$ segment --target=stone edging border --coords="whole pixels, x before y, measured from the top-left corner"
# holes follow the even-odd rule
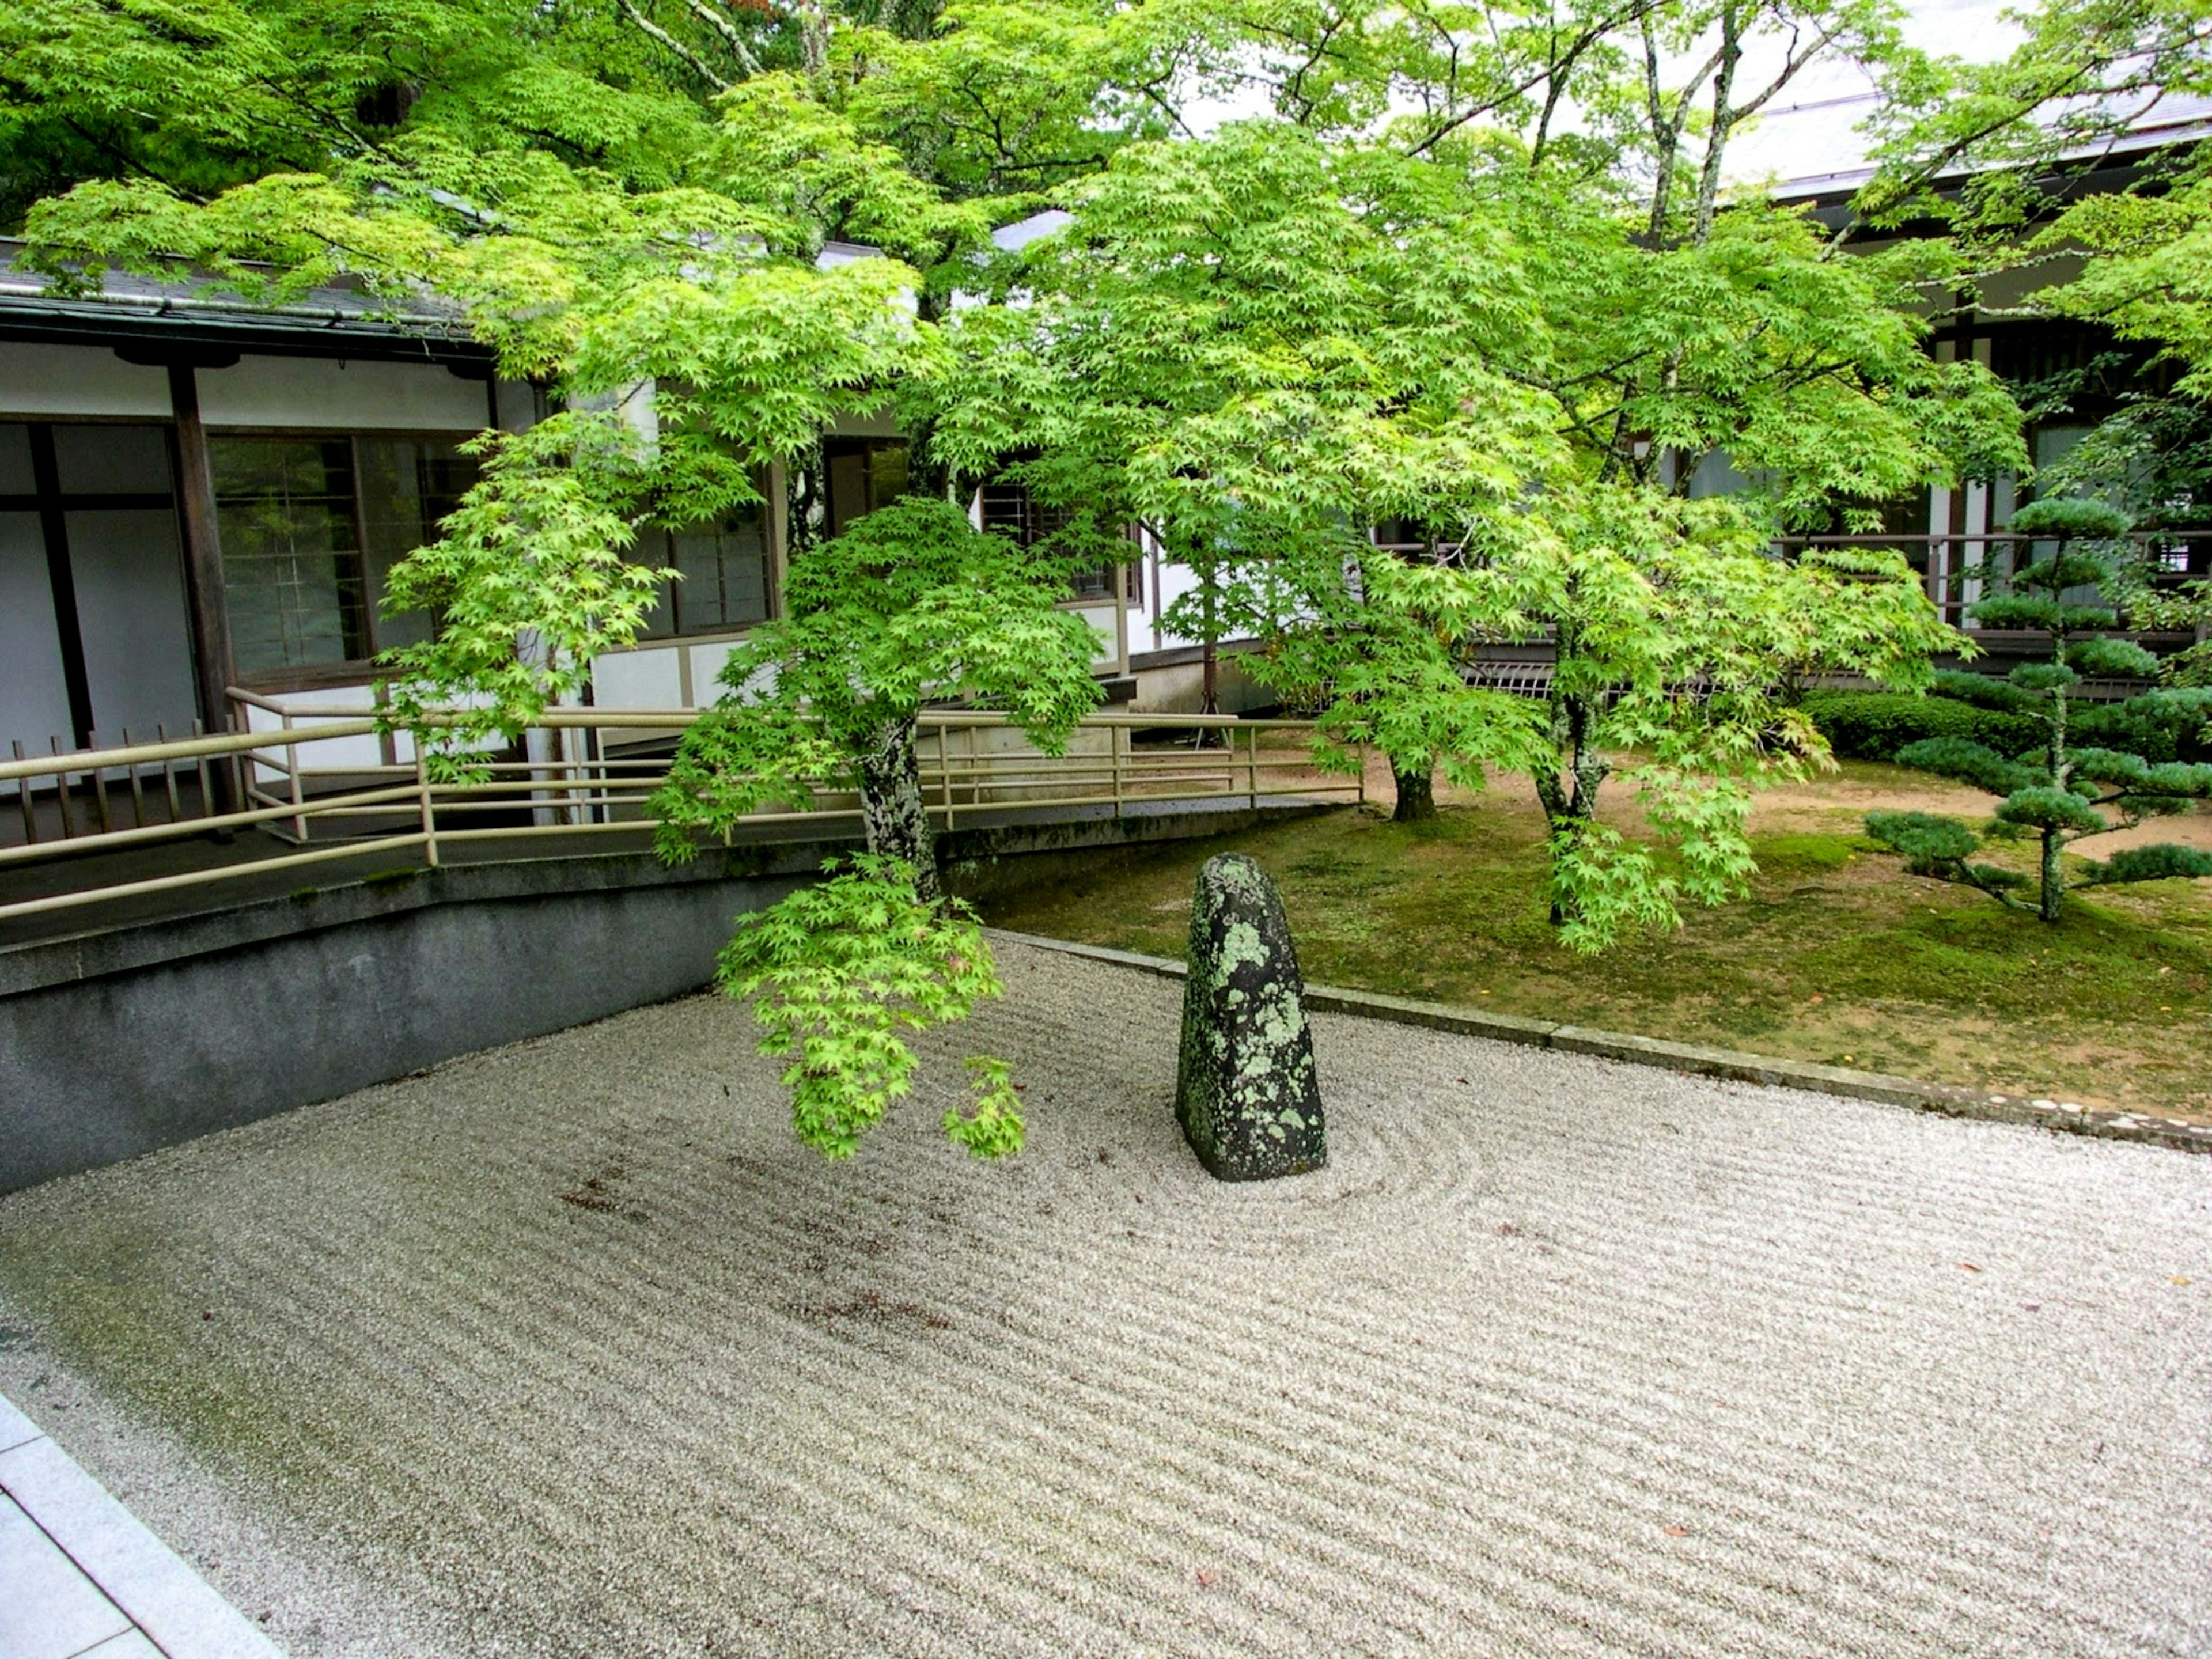
[[[2144,1142],[2212,1154],[2212,1127],[2143,1113],[2110,1111],[2056,1100],[2023,1098],[1844,1068],[1695,1045],[1329,986],[1309,984],[1304,994],[1307,1008],[1597,1057],[1692,1074],[1883,1103],[1946,1115],[2037,1126],[2095,1137]],[[1187,971],[1180,961],[992,927],[991,937],[1180,980]]]
[[[101,1639],[85,1652],[156,1652],[173,1659],[284,1659],[282,1651],[4,1396],[0,1396],[0,1488],[23,1512],[52,1548],[76,1569],[130,1622],[126,1629]]]

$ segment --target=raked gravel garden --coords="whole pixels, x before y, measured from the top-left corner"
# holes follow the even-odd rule
[[[1170,1116],[1179,988],[1161,978],[1003,941],[1007,994],[969,1025],[925,1036],[924,1082],[855,1159],[833,1164],[797,1144],[745,1010],[709,996],[636,1011],[0,1201],[0,1386],[298,1659],[323,1656],[1095,1655],[2200,1655],[2212,1649],[2212,1158],[1665,1073],[1323,1013],[1314,1024],[1333,1151],[1326,1170],[1279,1182],[1224,1187],[1198,1169]],[[987,1166],[943,1141],[934,1122],[975,1045],[1017,1060],[1031,1126],[1024,1152]]]

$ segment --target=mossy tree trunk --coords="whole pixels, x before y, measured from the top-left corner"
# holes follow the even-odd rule
[[[2061,853],[2066,837],[2057,824],[2046,825],[2041,832],[2040,884],[2039,914],[2044,923],[2056,923],[2060,918],[2064,891]],[[2061,791],[2068,789],[2072,769],[2067,752],[2068,702],[2063,687],[2055,687],[2051,693],[2047,762],[2052,784]],[[2063,630],[2054,634],[2053,662],[2064,666],[2065,635]]]
[[[1534,779],[1553,839],[1574,838],[1595,822],[1598,793],[1612,767],[1593,741],[1602,706],[1593,697],[1559,690],[1556,675],[1551,699],[1551,733],[1559,763],[1556,770],[1540,771]],[[1567,896],[1555,879],[1550,912],[1550,923],[1558,927],[1572,919]],[[1559,629],[1559,659],[1563,665],[1572,650],[1572,628],[1562,623]]]
[[[885,718],[872,729],[860,757],[860,771],[866,841],[871,854],[902,860],[913,869],[916,896],[933,905],[942,899],[942,890],[936,866],[933,833],[921,790],[916,740],[918,721],[915,714],[909,712]]]
[[[1426,764],[1403,765],[1393,759],[1391,766],[1396,798],[1392,821],[1398,823],[1413,823],[1433,819],[1437,816],[1432,769]]]

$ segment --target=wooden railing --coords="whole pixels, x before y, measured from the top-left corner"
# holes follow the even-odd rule
[[[88,861],[84,882],[0,903],[0,920],[228,881],[241,876],[374,854],[400,854],[436,867],[444,851],[484,840],[649,835],[651,796],[665,782],[674,744],[698,710],[550,710],[519,745],[477,757],[465,781],[439,781],[407,732],[386,732],[372,708],[307,708],[234,690],[234,721],[253,728],[175,741],[0,761],[0,878],[31,864],[250,833],[276,842],[258,855],[216,857],[185,872],[131,876],[110,859]],[[942,829],[1013,810],[1127,813],[1199,801],[1260,804],[1279,797],[1364,799],[1364,777],[1320,774],[1311,763],[1310,721],[1173,714],[1098,714],[1082,721],[1062,755],[1042,754],[1001,714],[957,709],[922,715],[919,766],[926,804]],[[749,839],[859,813],[857,796],[821,791],[742,820]]]
[[[2049,554],[2051,539],[1993,530],[1972,532],[1804,536],[1783,538],[1777,545],[1786,555],[1813,549],[1859,547],[1898,552],[1923,574],[1927,590],[1946,622],[1972,629],[1967,611],[1983,595],[1984,584],[1977,572],[1988,564],[2004,570]],[[2212,532],[2142,532],[2129,536],[2155,589],[2169,588],[2212,576]]]

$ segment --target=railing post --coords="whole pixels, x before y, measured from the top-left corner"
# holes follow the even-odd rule
[[[146,822],[144,792],[138,766],[134,763],[125,768],[133,807],[133,827],[144,828]],[[133,745],[129,727],[124,726],[121,729],[122,745],[126,750]]]
[[[94,762],[88,775],[94,798],[95,811],[100,834],[111,833],[113,828],[105,785],[104,769],[97,763],[97,732],[90,735],[87,751]]]
[[[1248,781],[1249,805],[1256,812],[1260,800],[1259,767],[1260,728],[1255,726],[1250,729],[1248,755]]]
[[[937,727],[938,750],[940,772],[940,793],[945,828],[949,831],[952,826],[954,815],[952,783],[950,767],[950,749],[947,723],[940,722]]]
[[[17,780],[20,808],[24,825],[26,844],[35,844],[39,840],[31,778],[27,775]],[[21,739],[11,739],[13,758],[21,763],[27,758]]]
[[[426,866],[434,869],[439,866],[439,853],[432,792],[423,744],[418,733],[413,740],[420,819]]]
[[[1122,765],[1123,730],[1118,726],[1109,726],[1108,729],[1109,739],[1109,765],[1114,814],[1117,820],[1122,816],[1124,789]]]
[[[1368,745],[1363,741],[1358,746],[1358,799],[1360,805],[1364,805],[1368,800],[1366,779],[1368,759]]]
[[[56,773],[57,792],[57,804],[64,839],[73,839],[76,833],[69,799],[70,781],[67,770],[58,766]],[[58,735],[50,734],[50,748],[58,763],[62,756]]]
[[[294,716],[288,711],[283,717],[283,743],[287,758],[291,803],[296,808],[303,808],[304,803],[301,772],[301,757],[299,746],[290,735],[295,728]],[[308,836],[304,814],[301,812],[292,818],[293,834],[295,843],[304,845]]]
[[[165,759],[162,764],[164,777],[164,790],[168,823],[177,823],[181,816],[179,797],[173,761]],[[157,741],[163,744],[169,743],[165,723],[156,723]]]
[[[214,793],[213,772],[209,757],[201,755],[195,757],[198,777],[201,792],[201,811],[199,816],[204,817],[214,816],[216,811]],[[191,724],[191,735],[196,739],[208,734],[204,721],[196,716]]]

